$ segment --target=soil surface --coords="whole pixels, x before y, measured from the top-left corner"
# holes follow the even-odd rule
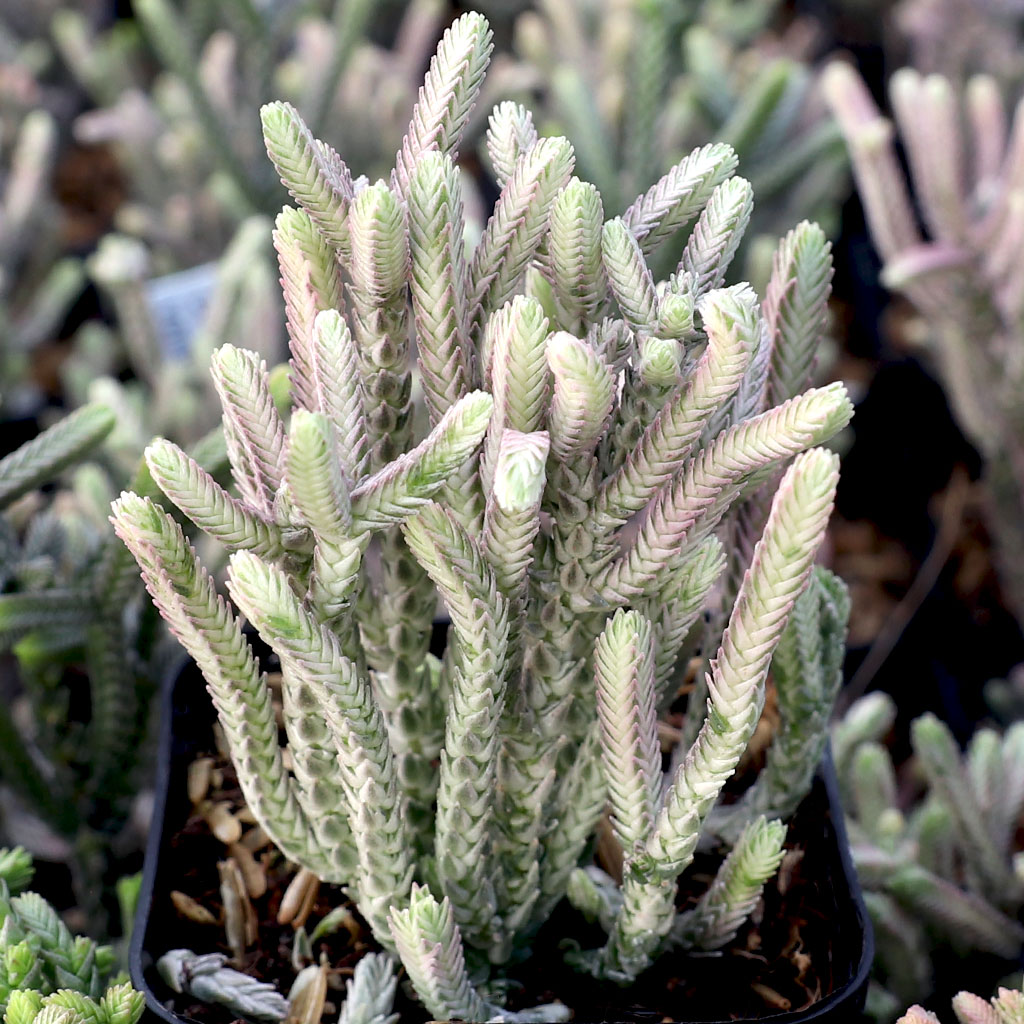
[[[767,886],[760,908],[728,948],[716,953],[668,955],[628,990],[572,972],[562,961],[567,936],[584,949],[602,945],[604,933],[564,902],[534,940],[531,959],[509,968],[507,1002],[511,1010],[560,1000],[573,1008],[575,1021],[709,1021],[755,1018],[804,1009],[850,980],[859,956],[859,932],[854,921],[840,922],[851,912],[836,849],[834,828],[823,785],[819,782],[792,820],[787,841],[788,853],[778,878]],[[201,756],[214,756],[213,784],[205,799],[226,804],[244,820],[244,805],[229,761],[217,754],[208,723],[186,747],[177,742],[165,839],[146,942],[154,959],[170,948],[185,947],[200,953],[218,951],[229,955],[217,864],[227,856],[227,849],[212,833],[205,814],[190,805],[185,793],[188,765]],[[268,846],[255,853],[267,879],[266,894],[250,900],[258,922],[258,936],[236,966],[287,994],[297,971],[293,961],[294,925],[277,922],[282,900],[296,871]],[[352,905],[349,926],[313,944],[313,955],[330,965],[328,1001],[323,1019],[334,1020],[344,998],[344,984],[361,955],[377,946]],[[682,880],[677,905],[684,910],[706,890],[722,857],[717,853],[700,854]],[[206,1024],[228,1024],[233,1014],[178,995],[172,1004],[175,1012]],[[305,924],[307,934],[333,908],[347,901],[338,887],[321,885]],[[171,890],[182,893],[211,913],[208,924],[190,920],[172,908]],[[427,1015],[406,994],[400,994],[398,1009],[403,1024],[427,1020]],[[186,703],[186,710],[202,708],[198,683],[191,668],[178,687],[197,691]],[[148,974],[159,997],[170,994],[152,971]],[[198,714],[186,715],[194,727]]]

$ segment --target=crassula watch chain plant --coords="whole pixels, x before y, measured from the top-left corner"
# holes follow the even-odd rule
[[[145,1009],[144,996],[114,976],[116,961],[114,950],[82,936],[73,936],[56,911],[38,892],[23,892],[34,874],[30,857],[22,848],[0,848],[0,1019],[6,1024],[137,1024]]]
[[[833,730],[832,747],[844,787],[852,854],[874,926],[877,952],[869,1001],[879,1012],[873,1015],[893,1020],[899,1008],[932,992],[933,958],[939,943],[1008,960],[1017,959],[1024,945],[1024,930],[1018,918],[1024,902],[1024,854],[1019,849],[1016,828],[1024,802],[1024,723],[1016,722],[1002,734],[990,727],[979,727],[962,753],[950,728],[930,712],[912,721],[910,733],[918,776],[927,784],[924,792],[909,808],[901,801],[896,769],[882,741],[896,719],[896,706],[886,693],[871,693],[854,703]]]
[[[833,502],[838,460],[818,446],[848,422],[852,408],[840,384],[799,394],[811,365],[787,349],[817,340],[829,267],[828,246],[810,224],[797,228],[776,263],[774,316],[763,318],[751,288],[722,286],[751,207],[728,146],[698,150],[608,224],[596,189],[573,178],[573,149],[564,138],[538,138],[524,109],[499,107],[487,140],[502,191],[474,249],[467,251],[457,149],[490,55],[490,29],[478,14],[454,22],[432,61],[390,181],[362,181],[282,103],[263,108],[268,152],[298,205],[280,214],[276,233],[292,354],[290,416],[277,413],[259,357],[227,345],[213,359],[237,497],[222,488],[171,442],[155,442],[146,453],[153,479],[185,515],[231,551],[225,601],[174,519],[148,498],[123,493],[112,518],[168,624],[202,669],[229,742],[245,800],[284,855],[350,892],[378,943],[400,959],[424,1007],[437,1019],[566,1019],[562,1004],[514,1013],[501,1008],[497,982],[566,894],[608,931],[600,948],[568,952],[570,967],[628,984],[670,947],[716,948],[729,941],[777,867],[793,795],[774,783],[757,797],[713,888],[695,908],[677,915],[674,895],[724,783],[734,773],[761,713],[770,661],[783,636],[792,634],[790,680],[821,670],[822,612],[789,618],[795,603],[836,592],[820,572],[802,598]],[[783,472],[708,673],[706,712],[672,776],[663,777],[656,718],[674,694],[677,654],[702,626],[737,514]],[[625,861],[621,885],[580,864],[606,806]],[[243,615],[280,658],[287,768],[268,686],[240,625]],[[655,283],[646,256],[683,227],[691,233],[674,276]],[[451,622],[443,658],[428,653],[438,593]],[[813,272],[796,274],[787,255],[800,240]],[[808,778],[821,745],[789,743],[789,759],[811,758]],[[424,434],[412,403],[414,380],[425,398]],[[780,379],[801,364],[804,380]]]

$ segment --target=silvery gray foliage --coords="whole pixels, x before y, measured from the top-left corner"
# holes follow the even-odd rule
[[[277,411],[260,357],[228,344],[212,358],[236,493],[225,489],[172,442],[155,441],[146,460],[156,484],[190,520],[231,552],[225,601],[173,518],[141,494],[123,493],[111,517],[167,623],[204,672],[250,808],[281,851],[325,880],[347,885],[378,943],[401,961],[424,1007],[437,1019],[559,1020],[570,1012],[560,1004],[511,1013],[471,981],[467,963],[498,981],[568,890],[596,906],[609,935],[601,948],[570,953],[572,966],[628,984],[674,943],[712,948],[728,941],[777,867],[785,828],[755,813],[696,913],[677,923],[674,895],[722,786],[735,770],[761,714],[770,662],[806,583],[833,504],[838,460],[819,446],[849,421],[852,408],[841,384],[802,392],[827,292],[829,253],[820,230],[803,224],[780,246],[764,316],[750,286],[722,287],[749,210],[749,184],[731,176],[732,151],[697,152],[636,200],[627,216],[606,221],[599,192],[573,176],[574,150],[564,138],[539,138],[524,116],[493,115],[488,145],[502,167],[500,196],[475,246],[468,246],[457,152],[490,59],[490,31],[482,15],[465,14],[448,29],[430,66],[389,180],[361,180],[285,103],[262,110],[268,153],[298,205],[281,211],[275,232],[291,348],[290,410]],[[662,776],[656,711],[670,694],[677,655],[699,622],[726,561],[722,540],[745,505],[764,515],[708,676],[695,738],[673,774]],[[606,805],[625,863],[621,888],[605,891],[579,867]],[[239,623],[243,614],[281,659],[287,768],[269,688]],[[646,257],[676,231],[691,228],[673,276],[655,282]],[[438,595],[451,621],[443,658],[428,651]],[[839,601],[835,585],[817,578],[814,600]],[[773,497],[762,510],[765,482],[782,474]],[[793,627],[812,647],[822,630]],[[414,382],[426,409],[413,414]]]
[[[218,953],[198,955],[187,949],[174,949],[157,959],[157,969],[163,979],[174,991],[188,994],[202,1001],[219,1004],[238,1015],[264,1021],[275,1022],[284,1020],[288,1013],[289,1003],[270,983],[260,982],[237,970],[226,966],[228,957]]]
[[[1024,930],[1017,919],[1024,900],[1024,854],[1016,847],[1015,830],[1024,802],[1024,724],[1018,722],[1001,734],[993,728],[979,727],[963,754],[947,726],[930,713],[913,721],[911,735],[916,762],[928,788],[909,808],[898,801],[895,768],[882,740],[895,720],[895,706],[889,696],[875,692],[854,703],[832,732],[837,761],[843,779],[852,852],[875,929],[878,952],[875,978],[892,994],[889,999],[876,992],[875,1005],[889,1009],[888,1020],[910,1001],[926,997],[931,989],[931,954],[939,943],[1014,959],[1024,945]]]
[[[346,998],[340,1014],[338,1024],[397,1024],[399,1015],[391,1013],[397,988],[397,978],[393,960],[385,954],[369,953],[362,957],[355,968],[352,979],[346,983]]]

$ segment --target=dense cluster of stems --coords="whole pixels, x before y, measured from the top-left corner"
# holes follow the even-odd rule
[[[205,674],[249,807],[285,856],[350,892],[380,946],[400,958],[421,1001],[436,1019],[564,1019],[566,1006],[506,1012],[492,989],[469,980],[513,963],[568,891],[606,925],[605,944],[568,955],[572,966],[627,984],[673,944],[715,949],[729,940],[778,866],[788,814],[820,756],[824,703],[834,692],[845,599],[835,582],[811,568],[834,501],[838,458],[818,446],[847,424],[852,408],[841,384],[806,391],[831,278],[828,246],[818,228],[803,223],[781,242],[763,307],[748,285],[726,286],[726,275],[751,211],[751,190],[727,145],[708,146],[687,156],[624,212],[606,223],[600,193],[574,176],[574,150],[565,138],[539,138],[525,109],[503,104],[492,114],[487,143],[501,192],[476,244],[468,246],[457,152],[491,53],[490,29],[479,14],[455,21],[432,61],[389,180],[362,180],[282,102],[262,110],[268,154],[298,205],[281,211],[275,232],[291,348],[290,409],[280,413],[259,356],[227,344],[212,359],[236,493],[228,491],[171,441],[155,441],[145,454],[151,476],[182,514],[229,550],[226,602],[174,518],[152,498],[126,491],[114,504],[112,519],[166,621]],[[784,635],[790,640],[779,674],[795,687],[771,776],[743,814],[719,824],[735,845],[705,901],[679,916],[673,899],[725,781],[734,773],[761,713],[769,667]],[[657,717],[676,692],[679,654],[700,635],[720,577],[729,612],[693,714],[695,730],[663,776]],[[605,807],[625,860],[621,885],[579,868]],[[281,661],[286,768],[270,689],[241,627],[243,615]],[[656,283],[647,259],[681,228],[690,232],[673,275]],[[429,650],[438,594],[450,623],[443,656]]]

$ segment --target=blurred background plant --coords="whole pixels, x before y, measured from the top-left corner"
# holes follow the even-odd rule
[[[1006,86],[1019,86],[1024,78],[1024,57],[1020,44],[1024,20],[1024,5],[1018,0],[900,0],[892,10],[892,24],[902,41],[902,61],[922,73],[939,73],[956,81],[962,81],[966,76],[979,71],[994,75]]]
[[[117,425],[104,446],[113,471],[109,484],[111,501],[137,467],[145,445],[156,435],[171,436],[187,448],[220,426],[219,405],[209,369],[213,348],[226,342],[248,345],[273,366],[284,354],[284,312],[279,293],[270,219],[255,214],[240,223],[221,260],[157,279],[150,278],[150,252],[140,240],[119,234],[107,234],[86,262],[87,272],[109,305],[117,330],[97,320],[86,324],[76,333],[73,349],[60,370],[68,403],[72,407],[88,401],[103,401],[116,412]]]
[[[575,145],[580,176],[598,186],[610,215],[624,211],[626,198],[645,190],[684,154],[714,140],[730,144],[739,156],[739,173],[751,181],[758,202],[754,211],[748,251],[755,258],[738,270],[760,288],[767,279],[771,254],[783,231],[802,218],[819,222],[831,236],[839,229],[839,205],[849,189],[842,140],[816,89],[816,73],[807,63],[822,43],[810,18],[779,18],[783,5],[777,0],[678,2],[669,0],[539,0],[515,21],[513,48],[522,61],[535,71],[539,129],[564,133]]]
[[[22,418],[35,413],[42,399],[38,384],[31,379],[30,362],[41,345],[55,337],[70,307],[79,297],[86,281],[80,259],[66,254],[52,181],[58,146],[58,126],[54,117],[41,107],[5,102],[24,85],[28,94],[16,97],[23,100],[36,93],[31,75],[0,74],[0,422]],[[12,70],[6,65],[0,72]]]
[[[948,998],[967,976],[993,984],[1018,961],[1024,946],[1024,928],[1018,919],[1024,903],[1024,855],[1016,833],[1024,802],[1024,721],[1015,724],[1002,733],[991,727],[978,728],[963,754],[946,724],[930,713],[915,720],[910,730],[914,756],[898,772],[884,741],[896,720],[896,706],[889,695],[877,692],[856,701],[833,729],[832,744],[847,813],[852,852],[876,935],[876,958],[868,1011],[878,1021],[893,1021],[909,1002],[930,998],[937,989]],[[946,977],[940,973],[951,955],[966,960]]]
[[[963,430],[982,456],[988,520],[995,542],[1005,601],[1024,628],[1024,318],[1024,263],[1019,259],[1024,240],[1024,107],[1017,108],[1012,127],[998,81],[989,75],[978,75],[961,88],[936,73],[925,77],[909,67],[896,72],[889,84],[890,100],[910,170],[911,192],[896,153],[893,125],[880,112],[863,81],[850,66],[836,62],[825,72],[824,89],[849,145],[857,183],[874,244],[883,262],[882,283],[908,299],[922,320],[919,332]],[[919,227],[918,208],[928,239]]]
[[[952,1006],[956,1020],[961,1024],[984,1024],[988,1022],[1017,1022],[1024,1016],[1024,994],[1019,976],[1007,981],[1012,987],[1000,986],[995,996],[988,1000],[969,991],[960,991],[952,1000]],[[899,1018],[899,1024],[940,1024],[940,1018],[920,1005],[913,1005]]]
[[[156,500],[160,496],[137,451],[131,405],[147,396],[120,393],[114,379],[96,378],[91,389],[124,401],[117,410],[97,401],[86,404],[0,460],[0,749],[0,837],[23,845],[48,862],[68,865],[74,904],[94,935],[106,937],[125,920],[117,887],[124,870],[137,870],[148,826],[146,790],[150,775],[154,698],[162,680],[181,658],[146,600],[136,567],[109,528],[109,504],[122,487],[140,488]],[[189,447],[190,454],[211,474],[222,475],[227,463],[223,432],[218,425]]]
[[[48,34],[49,20],[62,4],[56,0],[27,4],[14,0],[0,0],[0,422],[5,425],[0,442],[0,451],[9,451],[40,429],[40,416],[47,418],[46,406],[64,405],[58,392],[55,369],[76,326],[91,315],[83,258],[107,225],[109,213],[122,200],[116,172],[102,149],[87,150],[70,140],[70,124],[85,101],[57,54]],[[83,0],[76,8],[83,23],[96,27],[112,16],[112,6],[104,0]]]
[[[113,886],[107,847],[127,823],[139,780],[136,768],[144,751],[149,700],[159,678],[159,634],[152,616],[132,596],[142,588],[115,545],[106,523],[105,494],[98,504],[91,485],[93,467],[82,460],[96,453],[115,425],[114,412],[98,403],[79,409],[0,461],[0,655],[0,731],[1,833],[49,860],[68,862],[76,901],[95,931],[105,932],[105,885]],[[76,465],[75,483],[45,494],[39,490]]]
[[[263,103],[283,98],[294,104],[318,134],[344,139],[345,159],[373,175],[387,171],[400,142],[422,73],[449,16],[446,0],[413,0],[409,3],[344,0],[264,3],[242,0],[214,4],[203,0],[136,0],[133,20],[121,20],[105,31],[95,31],[72,3],[55,14],[51,27],[58,50],[96,106],[78,118],[74,129],[78,139],[113,143],[131,183],[131,197],[117,213],[117,228],[151,245],[153,270],[160,274],[218,257],[240,221],[257,213],[275,214],[285,196],[264,152],[258,110]]]

